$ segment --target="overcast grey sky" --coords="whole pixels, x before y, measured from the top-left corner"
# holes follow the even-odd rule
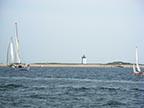
[[[24,62],[30,63],[37,62],[52,62],[73,63],[77,63],[81,62],[80,58],[84,53],[86,55],[88,63],[105,63],[115,61],[119,61],[134,62],[135,52],[135,47],[138,46],[139,50],[139,59],[140,63],[144,63],[144,4],[143,0],[0,0],[0,62],[5,63],[6,61],[6,57],[8,44],[10,40],[10,37],[15,35],[15,27],[14,23],[17,22],[18,24],[18,28],[20,44],[21,51]]]

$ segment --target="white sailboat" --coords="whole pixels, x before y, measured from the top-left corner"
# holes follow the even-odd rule
[[[16,29],[16,33],[15,40],[14,42],[11,36],[11,40],[8,47],[7,56],[7,64],[9,67],[22,69],[25,70],[29,70],[30,69],[30,65],[28,64],[26,64],[22,63],[20,52],[19,44],[18,35],[17,23],[15,23]]]
[[[133,64],[133,73],[136,74],[140,75],[144,75],[144,72],[142,72],[139,66],[138,61],[138,48],[136,46],[136,56],[135,54],[136,58],[135,56],[135,62],[137,63]]]

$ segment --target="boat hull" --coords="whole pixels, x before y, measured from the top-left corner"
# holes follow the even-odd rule
[[[137,75],[141,75],[144,76],[144,72],[142,72],[134,71],[133,73]]]
[[[12,64],[8,65],[8,66],[13,69],[21,70],[25,71],[30,70],[30,65],[28,64]]]

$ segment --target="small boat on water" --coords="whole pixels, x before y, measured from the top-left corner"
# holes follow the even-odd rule
[[[138,61],[138,48],[136,46],[136,53],[135,62],[137,63],[133,64],[133,73],[137,75],[142,75],[143,77],[144,73],[144,72],[142,72],[139,66]]]
[[[17,23],[15,23],[16,29],[16,31],[15,42],[11,36],[11,39],[9,43],[9,45],[7,51],[7,65],[12,68],[23,70],[29,70],[30,69],[30,65],[28,64],[22,63],[20,51],[19,43],[18,34]]]

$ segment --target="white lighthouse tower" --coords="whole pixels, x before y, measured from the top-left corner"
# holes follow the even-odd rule
[[[81,59],[82,59],[82,64],[87,64],[87,60],[85,55],[83,55]]]

